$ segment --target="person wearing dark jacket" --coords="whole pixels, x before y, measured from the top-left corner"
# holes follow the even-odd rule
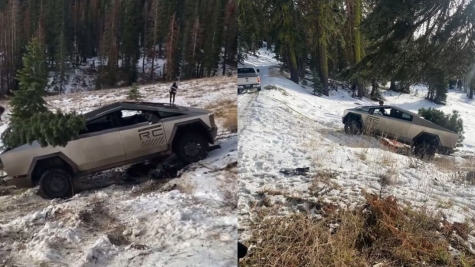
[[[176,81],[174,81],[170,89],[170,104],[174,104],[175,101],[175,97],[177,92],[178,87]]]

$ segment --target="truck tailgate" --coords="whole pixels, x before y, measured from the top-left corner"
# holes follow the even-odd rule
[[[238,77],[238,85],[244,85],[259,84],[259,82],[258,77],[241,77],[243,78]]]

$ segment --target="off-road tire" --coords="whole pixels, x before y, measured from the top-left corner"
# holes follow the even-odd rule
[[[209,150],[209,143],[201,134],[197,133],[187,133],[182,136],[178,138],[180,138],[175,147],[175,153],[179,159],[186,163],[192,163],[197,162],[207,157]]]
[[[262,87],[258,87],[257,91],[260,92],[262,89]]]
[[[242,94],[243,89],[238,88],[238,95],[241,94]]]
[[[414,147],[414,155],[419,158],[428,160],[433,158],[435,156],[437,149],[433,144],[425,143],[427,142],[421,142],[423,143],[416,144]]]
[[[55,168],[45,171],[41,176],[39,182],[39,189],[40,195],[47,199],[64,198],[71,197],[72,191],[72,176],[66,171],[60,168]]]
[[[349,120],[345,123],[344,130],[345,128],[345,133],[351,135],[358,135],[362,133],[362,127],[361,122],[358,121],[353,119],[354,120]]]

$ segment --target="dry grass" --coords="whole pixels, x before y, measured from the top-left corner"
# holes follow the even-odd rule
[[[437,207],[440,208],[447,209],[451,208],[455,205],[454,201],[450,199],[446,200],[438,199],[437,202]]]
[[[232,133],[236,133],[238,130],[238,117],[237,108],[232,109],[234,110],[230,110],[224,120],[223,125],[228,131]]]
[[[298,193],[290,193],[279,190],[271,189],[263,189],[256,192],[261,198],[260,202],[255,203],[255,207],[278,207],[279,204],[272,203],[271,196],[282,196],[285,200],[286,205],[293,206],[301,204],[306,204],[307,208],[310,210],[314,208],[320,210],[325,207],[328,208],[326,204],[310,199],[304,197]]]
[[[380,158],[379,156],[380,162],[383,166],[387,166],[392,167],[396,164],[396,160],[393,153],[387,152],[388,151],[383,151],[381,154]]]
[[[313,175],[313,179],[311,185],[309,186],[309,190],[310,194],[316,197],[320,197],[326,193],[325,189],[321,189],[321,185],[326,185],[330,190],[333,188],[337,187],[337,183],[332,183],[332,180],[337,178],[340,173],[338,171],[330,169],[322,169]]]
[[[235,100],[223,100],[218,102],[209,104],[204,108],[206,109],[214,111],[217,120],[221,120],[223,123],[223,127],[227,130],[232,133],[236,133],[238,129],[238,115],[237,104]]]
[[[368,152],[369,152],[369,148],[362,148],[360,152],[357,153],[357,154],[360,159],[360,160],[365,161],[366,161]]]
[[[238,201],[237,174],[237,161],[227,165],[223,170],[224,171],[224,177],[219,182],[219,188],[223,195],[223,204],[228,207],[233,208],[231,209],[236,210],[238,205]]]
[[[241,266],[311,266],[322,267],[327,266],[350,267],[371,266],[382,263],[380,266],[394,267],[399,266],[474,266],[475,258],[471,253],[458,257],[452,256],[448,249],[450,245],[455,246],[448,237],[454,232],[467,233],[467,228],[462,225],[447,225],[441,228],[440,221],[433,216],[423,211],[417,211],[401,206],[393,196],[382,199],[372,195],[366,195],[367,203],[364,209],[356,211],[341,211],[319,220],[314,219],[302,213],[285,217],[270,217],[261,216],[259,221],[253,226],[252,237],[245,245],[252,245],[247,257],[241,262]],[[461,250],[463,254],[467,251]]]
[[[423,163],[423,162],[416,158],[412,157],[408,157],[409,164],[408,165],[409,168],[419,169],[420,167]]]
[[[386,170],[379,174],[379,179],[380,177],[379,183],[383,186],[389,186],[394,184],[397,180],[398,172],[397,168],[390,168]]]
[[[459,166],[456,161],[452,158],[442,156],[440,157],[435,157],[432,161],[433,164],[436,165],[439,170],[444,171],[451,172],[455,172],[458,170]]]

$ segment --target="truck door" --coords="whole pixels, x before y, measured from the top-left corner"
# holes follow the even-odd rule
[[[80,135],[77,141],[79,143],[84,155],[85,162],[89,169],[99,168],[105,166],[114,164],[125,160],[125,155],[120,136],[117,125],[111,115],[105,115],[86,123],[87,130]]]
[[[126,160],[137,158],[166,151],[168,150],[168,146],[167,137],[164,131],[163,125],[159,119],[154,114],[137,114],[138,119],[142,116],[143,119],[140,119],[133,124],[121,128],[120,133],[125,152]]]

